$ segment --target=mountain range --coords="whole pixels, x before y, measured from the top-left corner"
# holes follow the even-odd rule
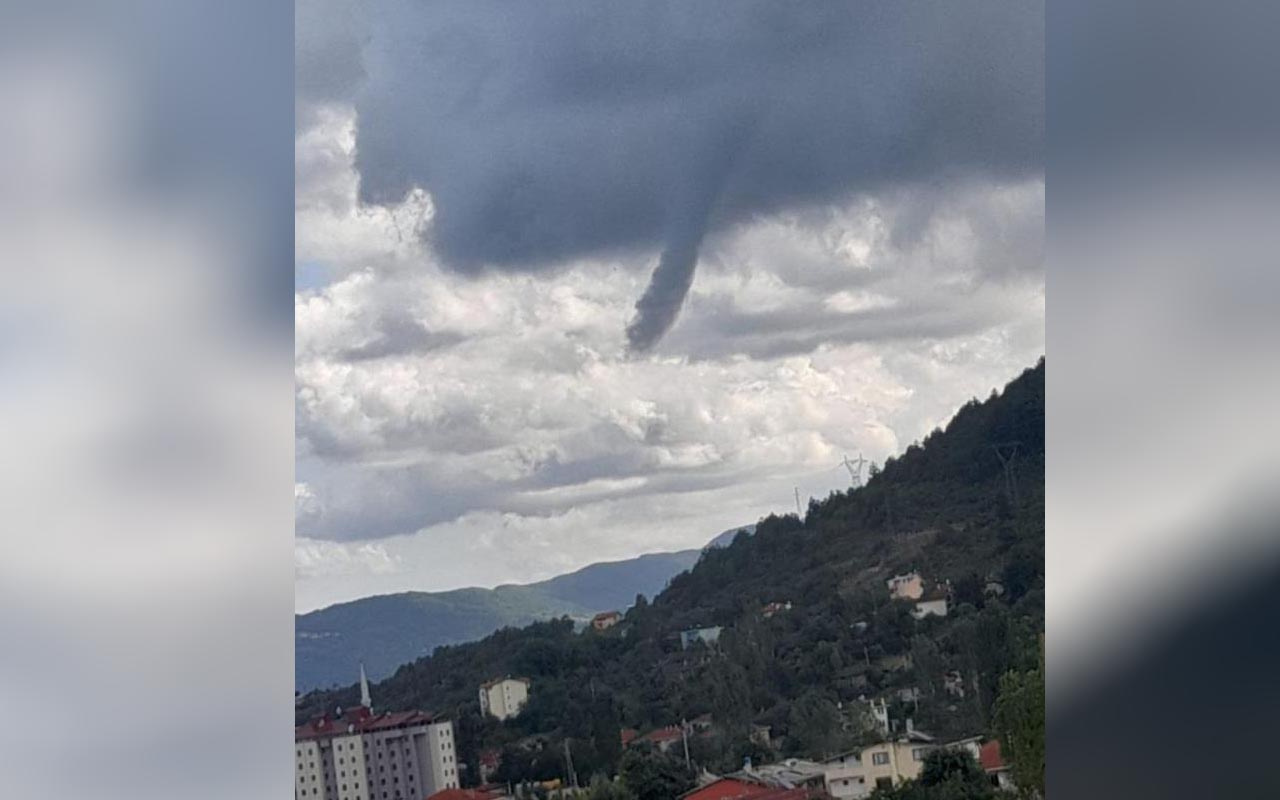
[[[740,529],[754,530],[753,524],[720,533],[702,549],[653,553],[622,561],[596,563],[567,574],[527,585],[508,584],[492,588],[468,588],[439,592],[407,592],[362,598],[299,615],[295,619],[295,688],[301,692],[349,683],[362,661],[371,680],[388,677],[400,665],[433,652],[436,647],[477,640],[501,628],[566,616],[583,623],[602,610],[626,611],[640,594],[651,598],[664,589],[672,577],[692,567],[705,550],[729,545]]]

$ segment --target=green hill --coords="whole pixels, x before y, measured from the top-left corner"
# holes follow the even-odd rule
[[[715,730],[693,742],[693,760],[713,770],[733,769],[745,755],[778,755],[748,741],[752,725],[769,725],[780,754],[820,757],[876,734],[865,727],[863,697],[886,698],[893,719],[944,737],[990,732],[999,678],[1008,671],[1031,669],[1039,663],[1038,637],[1044,625],[1044,360],[986,400],[966,403],[946,426],[873,471],[865,486],[812,502],[804,518],[769,516],[724,547],[706,549],[692,569],[676,576],[652,602],[636,602],[621,624],[603,633],[577,631],[569,618],[502,630],[475,643],[441,648],[432,656],[404,665],[372,691],[382,708],[426,708],[454,716],[461,755],[473,770],[482,747],[503,747],[504,780],[563,775],[557,747],[527,747],[534,733],[548,740],[573,739],[573,761],[581,776],[616,768],[620,727],[645,730],[711,713]],[[532,679],[530,703],[520,716],[504,725],[479,717],[475,691],[483,680],[509,673]],[[948,584],[952,608],[946,617],[913,618],[910,603],[888,599],[887,578],[911,570],[919,570],[930,586]],[[358,701],[354,687],[308,695],[299,705],[299,718]],[[719,643],[681,648],[681,629],[722,625]],[[762,605],[789,601],[791,609],[764,618]]]

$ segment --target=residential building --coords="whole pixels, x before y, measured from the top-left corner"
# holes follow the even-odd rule
[[[361,667],[362,705],[313,720],[295,729],[295,800],[414,800],[460,785],[452,722],[440,719],[421,711],[374,713],[371,706],[367,681]]]
[[[712,645],[717,642],[722,631],[722,627],[718,626],[707,627],[687,630],[680,632],[680,636],[681,648],[686,650],[698,642],[707,645]]]
[[[1003,790],[1017,791],[1009,765],[1003,759],[999,740],[991,740],[981,745],[978,760],[980,765],[991,780],[993,786]]]
[[[428,796],[427,800],[506,800],[510,797],[505,790],[498,788],[482,788],[468,789],[450,788]]]
[[[793,604],[789,601],[783,602],[771,602],[762,607],[761,613],[764,618],[768,619],[782,612],[791,610]]]
[[[527,702],[530,680],[523,678],[508,677],[484,683],[479,690],[479,698],[481,713],[490,715],[500,720],[505,720],[517,716]]]
[[[824,796],[810,788],[800,787],[790,788],[765,785],[742,779],[723,776],[680,796],[680,800],[807,800]]]
[[[905,574],[895,576],[886,581],[891,599],[917,600],[924,594],[924,582],[922,577],[916,570]]]
[[[622,618],[621,612],[615,611],[602,612],[594,616],[591,621],[592,628],[597,631],[603,631],[614,626],[620,622]]]
[[[917,731],[912,731],[897,740],[878,743],[841,754],[823,762],[825,783],[828,793],[837,800],[865,797],[879,786],[888,787],[919,776],[926,753],[936,747],[929,736]]]
[[[657,729],[635,739],[631,742],[646,742],[652,745],[665,754],[683,740],[684,735],[681,727],[677,725],[672,725]]]
[[[948,598],[945,593],[939,592],[922,598],[913,604],[912,615],[917,619],[922,619],[931,615],[945,617],[948,613]]]

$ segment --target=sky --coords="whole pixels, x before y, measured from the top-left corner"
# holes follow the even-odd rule
[[[300,612],[370,594],[535,581],[598,561],[700,546],[721,531],[794,509],[794,495],[821,497],[850,485],[844,455],[881,462],[945,422],[961,403],[999,388],[1044,353],[1043,5],[1032,3],[949,5],[635,2],[617,6],[323,0],[298,5],[296,24],[296,606]]]

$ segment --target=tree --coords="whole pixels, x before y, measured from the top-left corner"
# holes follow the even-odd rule
[[[995,792],[982,770],[968,751],[948,748],[940,748],[927,753],[920,776],[917,780],[909,780],[890,788],[878,788],[871,796],[873,800],[994,800]]]
[[[635,800],[635,795],[620,781],[612,781],[602,775],[596,775],[593,779],[587,796],[588,800]]]
[[[651,746],[639,745],[629,749],[621,759],[620,778],[622,785],[637,800],[672,800],[692,788],[694,784],[693,777],[687,773],[684,767]]]
[[[1036,790],[1043,798],[1045,790],[1045,695],[1043,660],[1038,668],[1024,672],[1010,671],[1003,676],[1000,682],[995,719],[1004,754],[1010,761],[1013,780],[1022,791]]]

